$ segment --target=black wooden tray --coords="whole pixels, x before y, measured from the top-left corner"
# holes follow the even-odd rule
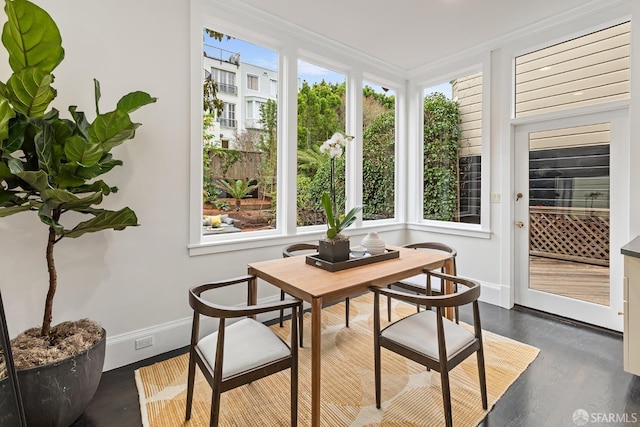
[[[312,265],[331,272],[341,271],[346,269],[370,264],[395,258],[399,258],[399,251],[397,250],[385,249],[385,253],[377,255],[373,255],[356,258],[352,258],[348,260],[340,262],[331,262],[319,258],[318,254],[306,255],[306,264]]]

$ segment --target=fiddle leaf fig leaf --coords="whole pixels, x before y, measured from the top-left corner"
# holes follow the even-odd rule
[[[71,210],[82,209],[92,206],[90,205],[102,203],[103,195],[101,192],[97,192],[85,197],[80,197],[66,190],[56,189],[49,189],[41,192],[43,200],[49,203],[55,208],[60,207],[66,210]]]
[[[47,174],[52,175],[55,173],[56,169],[53,163],[53,150],[52,146],[54,141],[54,135],[52,127],[42,119],[33,120],[33,124],[41,130],[34,136],[34,141],[40,169],[44,170]]]
[[[9,120],[15,117],[15,112],[14,112],[6,98],[0,96],[0,150],[3,151],[12,152],[18,149],[20,147],[11,147],[8,140],[9,136]]]
[[[6,217],[17,213],[26,211],[30,210],[31,206],[28,204],[24,205],[18,206],[3,207],[0,207],[0,217]]]
[[[116,146],[128,139],[133,138],[135,131],[141,124],[131,122],[128,114],[118,110],[103,114],[96,118],[89,128],[89,139],[93,142],[102,143],[105,151],[109,151]]]
[[[93,205],[102,203],[103,197],[103,192],[97,192],[81,198],[79,197],[74,201],[66,202],[61,205],[62,209],[73,210],[82,210],[90,207]]]
[[[39,192],[45,191],[48,187],[48,177],[46,173],[42,170],[34,172],[35,171],[24,171],[16,173],[12,169],[12,173],[20,178],[31,186],[35,190]]]
[[[5,148],[3,148],[3,151],[10,153],[23,148],[23,145],[25,138],[26,131],[29,125],[30,121],[28,117],[21,113],[16,113],[15,118],[9,121],[9,128],[8,141],[5,141]]]
[[[86,233],[94,232],[107,229],[121,230],[129,226],[138,226],[137,218],[134,212],[130,208],[126,207],[118,211],[111,211],[103,210],[93,218],[87,221],[79,223],[78,225],[71,230],[65,230],[64,237],[76,238],[81,236]]]
[[[122,97],[117,104],[117,110],[127,113],[130,113],[136,110],[145,105],[156,102],[158,98],[152,97],[147,93],[140,91],[135,91],[137,92],[132,92]]]
[[[86,118],[85,113],[78,111],[76,106],[70,106],[69,111],[75,122],[76,130],[86,139],[88,139],[88,130],[90,125]]]
[[[14,72],[18,72],[27,67],[36,67],[49,74],[64,59],[64,51],[60,34],[57,26],[49,14],[38,6],[25,0],[13,0],[5,2],[5,10],[8,20],[3,27],[2,41],[9,54],[9,64]]]
[[[7,91],[15,109],[29,117],[42,117],[51,102],[56,97],[56,92],[51,86],[54,76],[34,67],[29,67],[21,70],[11,76],[7,82]]]
[[[6,164],[4,162],[0,161],[0,180],[10,179],[13,175]]]
[[[101,192],[105,196],[117,191],[117,187],[109,187],[103,180],[99,180],[90,184],[77,187],[70,190],[68,190],[77,193]]]
[[[64,146],[64,151],[68,162],[77,163],[86,167],[92,166],[98,163],[102,156],[103,152],[101,144],[89,142],[77,135],[67,139]]]
[[[94,78],[94,95],[96,112],[96,116],[100,116],[99,107],[99,101],[101,97],[101,95],[100,84],[98,80]]]
[[[56,235],[61,235],[64,230],[63,226],[53,219],[53,211],[54,207],[52,201],[45,201],[40,207],[38,214],[39,217],[42,222],[47,225],[54,228]]]

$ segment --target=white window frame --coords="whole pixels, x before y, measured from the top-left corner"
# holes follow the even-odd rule
[[[422,179],[416,179],[408,184],[408,194],[416,194],[415,198],[408,198],[408,229],[456,235],[484,238],[488,239],[491,235],[490,222],[491,203],[490,196],[490,160],[491,86],[490,82],[491,78],[490,53],[486,53],[472,63],[453,68],[427,79],[421,79],[410,85],[410,90],[413,94],[412,104],[409,108],[416,112],[412,115],[413,121],[410,125],[415,143],[411,144],[410,161],[408,175],[423,176],[423,138],[424,90],[459,77],[481,72],[483,77],[482,100],[482,137],[481,160],[481,187],[480,224],[471,224],[449,221],[430,220],[423,217],[423,184]]]
[[[365,227],[373,228],[389,224],[395,224],[400,223],[405,216],[405,211],[403,207],[403,198],[400,189],[405,188],[400,176],[402,154],[404,147],[399,143],[404,137],[404,130],[400,125],[399,119],[403,116],[402,103],[405,100],[404,87],[399,87],[394,83],[377,76],[364,72],[361,86],[360,95],[360,102],[362,102],[362,92],[365,85],[369,83],[387,88],[394,92],[395,100],[395,108],[394,117],[395,117],[394,130],[394,216],[391,218],[372,220],[362,220],[362,226]],[[359,119],[361,132],[364,131],[362,124],[362,108],[361,106]],[[361,199],[363,195],[363,187],[359,184],[360,195]],[[363,159],[361,156],[360,161],[361,172],[363,168]],[[359,179],[361,183],[363,178],[361,174]],[[362,149],[362,143],[359,148]]]
[[[190,51],[191,138],[189,196],[189,256],[195,256],[239,250],[246,250],[277,246],[281,247],[294,242],[317,240],[325,235],[326,226],[313,226],[300,229],[296,226],[296,182],[287,178],[297,174],[296,154],[297,148],[297,93],[299,88],[297,64],[298,59],[311,62],[344,74],[347,78],[347,108],[346,131],[357,138],[362,138],[361,108],[362,96],[362,65],[379,70],[384,79],[371,79],[397,91],[397,106],[406,103],[402,97],[406,83],[405,77],[398,77],[402,70],[391,66],[370,65],[370,58],[355,49],[350,50],[330,40],[317,40],[317,34],[307,33],[283,20],[274,28],[272,15],[264,14],[249,6],[235,3],[232,7],[219,0],[191,0]],[[211,236],[202,235],[202,57],[202,30],[205,26],[278,52],[278,111],[277,224],[275,229]],[[353,196],[361,193],[361,172],[358,176],[348,169],[347,196],[350,207],[355,206],[358,198]],[[376,231],[400,231],[406,229],[406,222],[398,222],[376,227]],[[346,234],[366,235],[368,226],[362,226],[361,216]],[[398,180],[397,169],[405,167],[400,148],[396,154],[396,180]],[[406,116],[397,116],[396,123],[406,123]],[[348,149],[356,151],[361,149],[361,145],[354,144]],[[406,115],[406,111],[402,105],[399,110],[401,114]],[[397,213],[405,203],[402,198]]]
[[[247,74],[246,77],[246,89],[249,90],[255,91],[259,91],[260,86],[259,81],[260,83],[260,79],[259,76],[252,74]],[[256,87],[255,89],[251,87],[250,82],[252,82],[255,81],[255,85]]]

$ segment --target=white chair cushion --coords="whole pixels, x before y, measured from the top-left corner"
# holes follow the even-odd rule
[[[426,289],[426,282],[427,278],[426,274],[420,274],[399,281],[402,283],[405,283],[419,288]],[[432,276],[431,279],[431,288],[432,292],[441,293],[441,282],[440,278]]]
[[[404,318],[391,325],[382,331],[381,335],[386,338],[399,344],[405,346],[439,361],[439,358],[436,317],[437,315],[435,311],[427,310]],[[450,358],[475,339],[474,335],[462,327],[443,317],[443,322],[447,354],[447,358]]]
[[[222,376],[224,379],[276,360],[281,359],[290,355],[290,348],[265,325],[252,319],[247,318],[226,326]],[[209,365],[213,368],[215,364],[216,351],[218,332],[213,333],[200,339],[197,345]]]

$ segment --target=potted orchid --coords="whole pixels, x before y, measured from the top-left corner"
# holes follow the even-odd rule
[[[334,133],[334,135],[320,146],[320,153],[328,153],[330,160],[330,192],[322,194],[322,202],[327,220],[327,227],[326,238],[319,241],[319,254],[320,258],[332,262],[339,262],[349,260],[349,242],[348,237],[340,233],[355,221],[357,213],[363,208],[360,206],[355,207],[345,214],[340,214],[337,209],[336,202],[336,196],[334,176],[335,172],[335,159],[341,157],[347,142],[353,140],[353,136],[345,136],[340,133]]]

